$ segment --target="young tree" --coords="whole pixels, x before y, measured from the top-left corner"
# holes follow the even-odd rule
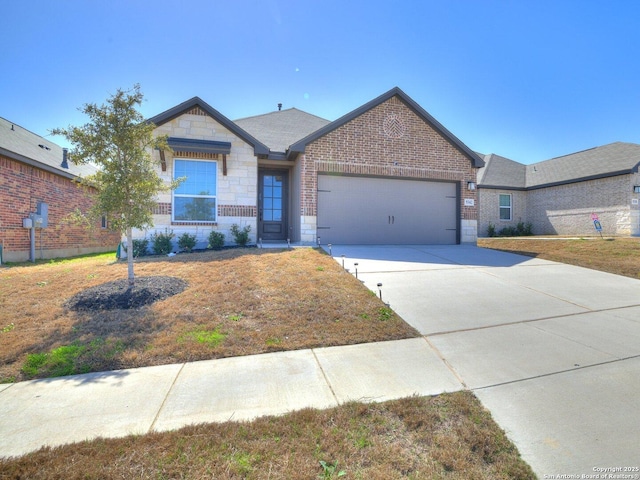
[[[154,125],[145,121],[138,109],[144,98],[137,83],[132,90],[124,91],[120,89],[102,105],[86,104],[79,110],[89,117],[89,122],[82,126],[72,126],[54,129],[51,134],[65,136],[72,146],[68,156],[76,164],[94,163],[98,168],[98,173],[80,179],[85,184],[93,188],[94,202],[89,211],[82,213],[89,219],[94,220],[106,215],[111,227],[126,235],[128,251],[128,277],[130,286],[134,286],[133,247],[132,232],[134,228],[143,229],[153,226],[152,215],[158,193],[177,187],[178,181],[166,185],[156,172],[150,149],[157,148],[169,150],[166,137],[153,137]]]

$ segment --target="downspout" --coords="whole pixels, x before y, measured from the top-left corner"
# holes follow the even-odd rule
[[[30,231],[30,261],[34,263],[35,263],[35,252],[36,236],[35,225],[35,221],[32,219]]]

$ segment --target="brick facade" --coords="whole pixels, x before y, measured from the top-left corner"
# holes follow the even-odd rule
[[[71,223],[67,216],[77,208],[85,210],[90,200],[82,186],[70,179],[0,156],[0,190],[4,193],[0,197],[0,240],[3,244],[3,261],[24,261],[29,259],[30,249],[30,230],[23,227],[23,220],[36,210],[38,202],[48,203],[48,228],[36,229],[36,258],[52,258],[115,250],[120,240],[120,234],[97,226],[93,230]]]
[[[398,97],[394,96],[307,145],[305,153],[301,155],[299,167],[296,171],[300,185],[299,213],[302,233],[300,240],[308,242],[315,240],[315,230],[312,226],[317,216],[317,172],[328,172],[397,178],[439,180],[461,183],[460,225],[462,242],[476,242],[477,203],[476,192],[467,190],[467,182],[476,182],[476,169],[469,158],[419,116]],[[473,199],[474,206],[465,206],[464,199]]]
[[[479,234],[485,237],[489,223],[495,224],[497,231],[506,226],[515,226],[519,221],[532,223],[534,235],[597,235],[591,217],[592,213],[598,215],[604,235],[640,235],[640,194],[633,194],[633,185],[640,185],[640,174],[627,174],[525,191],[515,191],[484,188],[480,188],[480,211]],[[499,221],[499,193],[508,193],[512,195],[514,214],[511,221]]]

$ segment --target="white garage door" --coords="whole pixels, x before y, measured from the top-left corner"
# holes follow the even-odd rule
[[[320,174],[318,178],[318,202],[317,233],[322,244],[458,244],[458,204],[456,183],[413,180],[325,175]]]

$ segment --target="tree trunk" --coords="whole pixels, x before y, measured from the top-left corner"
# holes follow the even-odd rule
[[[128,282],[130,287],[133,287],[135,282],[134,275],[134,256],[133,239],[132,228],[130,227],[126,229],[127,243],[127,252],[128,274]]]

